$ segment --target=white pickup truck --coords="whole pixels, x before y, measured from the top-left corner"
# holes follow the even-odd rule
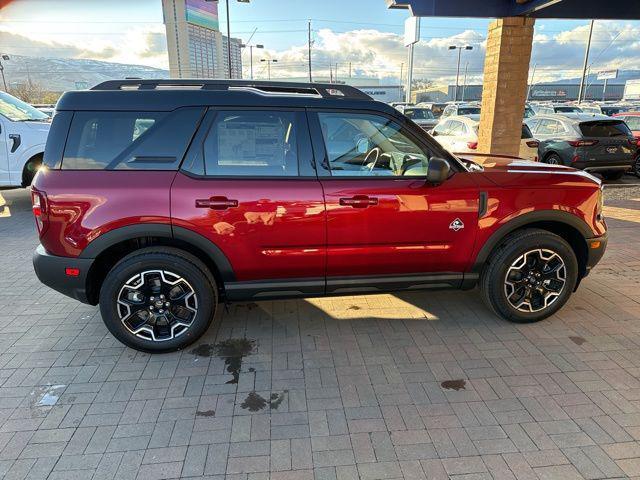
[[[0,187],[13,186],[29,186],[37,170],[42,162],[43,154],[50,126],[50,117],[28,104],[0,90]]]

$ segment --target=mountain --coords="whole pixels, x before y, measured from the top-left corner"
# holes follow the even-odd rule
[[[127,77],[154,78],[169,78],[169,71],[146,66],[115,63],[86,59],[57,58],[11,55],[9,60],[3,61],[4,71],[7,84],[10,87],[26,83],[30,80],[38,84],[48,91],[61,92],[67,90],[88,88],[103,81],[113,79],[121,79]]]

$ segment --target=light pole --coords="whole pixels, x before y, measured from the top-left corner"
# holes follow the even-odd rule
[[[579,91],[578,96],[578,104],[580,104],[585,96],[585,88],[586,78],[588,77],[587,70],[591,44],[594,26],[594,20],[591,20],[590,25],[587,44],[585,52],[584,60],[583,69]]]
[[[252,50],[254,47],[259,49],[263,49],[265,47],[262,44],[250,45],[243,44],[242,47],[244,48],[248,46],[250,50],[250,78],[252,81],[254,77],[253,74],[253,55]]]
[[[271,64],[273,63],[277,63],[278,60],[276,59],[261,59],[261,62],[267,62],[268,78],[269,81],[271,79],[270,68]]]
[[[0,71],[2,78],[3,83],[5,92],[8,90],[6,81],[4,73],[4,67],[2,63],[2,60],[6,61],[10,60],[10,59],[9,55],[4,54],[0,54]]]
[[[455,96],[454,101],[457,101],[458,97],[459,81],[461,54],[462,50],[472,50],[473,46],[468,45],[462,46],[452,45],[447,48],[450,50],[458,50],[457,68],[456,81]]]
[[[228,67],[228,78],[232,79],[232,67],[231,44],[230,20],[229,0],[225,0],[226,4],[226,9],[227,31],[227,45]],[[238,3],[250,3],[250,0],[237,0]]]

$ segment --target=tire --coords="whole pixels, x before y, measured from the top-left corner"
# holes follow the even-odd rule
[[[552,315],[564,305],[574,290],[578,277],[578,263],[574,251],[564,239],[548,231],[537,229],[524,229],[509,235],[503,241],[492,253],[481,274],[480,281],[480,288],[484,302],[496,314],[507,320],[518,323],[527,323],[539,321]],[[520,270],[514,267],[521,265],[523,255],[526,263],[538,257],[542,263],[554,267],[560,264],[558,258],[562,261],[564,268],[557,271],[554,279],[552,272],[543,273],[539,276],[524,274],[524,280],[517,280]],[[524,304],[519,308],[513,305],[523,296],[518,292],[526,292],[528,287],[534,293],[528,305]],[[544,295],[538,291],[545,290],[546,285],[555,287],[556,292],[549,294],[550,290],[543,294],[548,297],[543,303],[539,301]],[[557,289],[560,276],[564,276],[563,288]],[[530,282],[543,282],[532,288]],[[526,270],[530,268],[525,264],[522,268]]]
[[[613,170],[615,171],[608,171],[602,172],[602,175],[604,179],[609,180],[616,180],[620,179],[624,175],[624,171],[621,170],[617,171]]]
[[[195,257],[179,249],[168,247],[151,247],[139,250],[124,257],[109,271],[100,290],[99,301],[103,321],[111,333],[121,342],[134,349],[147,352],[169,352],[185,348],[203,335],[211,324],[218,304],[217,286],[213,277],[207,267]]]
[[[29,187],[31,184],[36,173],[38,169],[42,164],[43,160],[43,155],[39,154],[31,158],[25,165],[23,169],[22,180],[22,187]]]
[[[562,159],[559,155],[555,153],[552,153],[545,157],[544,163],[545,163],[553,165],[563,165]]]
[[[636,158],[635,162],[632,169],[632,172],[636,177],[640,178],[640,156],[639,154]]]

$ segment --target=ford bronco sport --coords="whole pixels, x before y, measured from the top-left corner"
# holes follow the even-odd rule
[[[45,151],[44,166],[36,175],[32,189],[33,210],[41,243],[34,255],[35,272],[43,283],[84,303],[99,304],[105,325],[120,341],[136,349],[159,352],[183,348],[204,334],[221,302],[450,287],[466,289],[479,285],[484,300],[495,313],[510,321],[529,322],[547,318],[563,306],[580,281],[602,257],[607,241],[600,182],[589,174],[566,167],[531,163],[513,157],[490,156],[457,158],[440,147],[428,134],[398,111],[349,86],[238,81],[128,80],[104,82],[91,90],[65,93],[59,101]]]

